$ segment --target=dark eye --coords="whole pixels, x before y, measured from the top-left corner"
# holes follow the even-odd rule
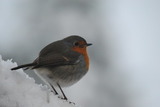
[[[74,45],[75,46],[79,46],[79,42],[75,42]]]

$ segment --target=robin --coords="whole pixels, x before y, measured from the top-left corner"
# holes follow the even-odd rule
[[[87,43],[85,39],[79,36],[73,35],[60,40],[56,41],[48,45],[41,50],[38,57],[31,63],[18,66],[11,69],[12,70],[16,70],[21,68],[30,69],[34,69],[35,73],[48,85],[50,89],[56,93],[54,94],[58,94],[58,93],[54,87],[59,87],[60,90],[63,96],[63,98],[61,99],[67,100],[67,98],[63,91],[61,87],[65,87],[73,85],[75,83],[81,79],[87,72],[89,68],[89,58],[87,52],[87,47],[93,44],[89,43]]]

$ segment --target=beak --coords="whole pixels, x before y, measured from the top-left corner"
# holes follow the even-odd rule
[[[87,43],[86,46],[91,46],[93,44],[91,43]]]

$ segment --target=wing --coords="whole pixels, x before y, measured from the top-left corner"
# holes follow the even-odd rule
[[[33,62],[37,64],[33,67],[33,69],[41,67],[54,67],[66,65],[73,65],[78,63],[79,61],[79,56],[81,55],[78,54],[74,55],[74,59],[73,57],[66,56],[59,54],[48,54],[45,56],[41,57],[41,56],[37,58],[37,59]]]
[[[75,52],[71,52],[71,50],[68,50],[68,49],[67,45],[62,43],[63,42],[57,41],[55,42],[54,42],[48,45],[41,50],[39,56],[33,63],[37,63],[36,64],[33,68],[34,70],[34,68],[45,67],[53,67],[65,65],[72,65],[78,63],[80,55],[79,53]],[[70,53],[68,54],[66,56],[66,53]]]

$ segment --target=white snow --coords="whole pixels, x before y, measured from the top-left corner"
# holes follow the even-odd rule
[[[0,107],[75,107],[75,105],[73,104],[71,104],[67,101],[61,100],[63,99],[58,98],[58,96],[53,94],[54,93],[50,92],[46,86],[44,86],[36,84],[34,79],[29,77],[26,73],[24,73],[22,69],[14,71],[9,70],[13,67],[17,66],[17,64],[12,62],[12,60],[8,60],[6,61],[2,60],[1,54],[0,56]]]

